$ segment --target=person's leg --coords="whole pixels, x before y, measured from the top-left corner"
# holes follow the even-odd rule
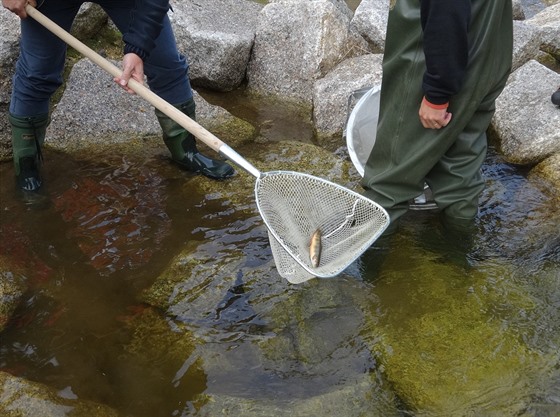
[[[484,188],[484,182],[480,170],[486,156],[487,146],[486,129],[473,129],[472,126],[478,124],[484,124],[483,115],[476,115],[482,119],[476,119],[458,136],[453,144],[446,153],[428,174],[426,180],[432,190],[434,199],[441,210],[441,214],[444,225],[447,229],[467,232],[471,229],[478,211],[478,205],[479,197]]]
[[[426,180],[432,190],[434,198],[442,212],[442,221],[449,231],[467,232],[471,231],[478,211],[479,197],[484,188],[484,181],[481,174],[481,167],[486,157],[487,147],[487,140],[486,133],[495,112],[495,101],[503,89],[508,77],[507,71],[501,79],[497,79],[480,102],[477,109],[445,153],[426,176]]]
[[[19,188],[25,191],[37,191],[42,185],[39,167],[41,156],[41,150],[49,120],[49,103],[52,95],[62,83],[62,72],[64,67],[66,44],[30,17],[21,21],[20,55],[16,64],[16,70],[13,80],[12,94],[9,109],[9,120],[11,124],[14,166]],[[50,0],[40,5],[40,11],[66,29],[70,28],[80,4],[72,1],[64,1]]]
[[[446,155],[448,149],[453,149],[456,138],[468,132],[470,140],[476,142],[480,134],[485,131],[490,121],[488,117],[494,108],[494,101],[504,87],[511,66],[512,30],[510,0],[483,1],[473,2],[473,18],[471,24],[473,36],[473,50],[463,88],[451,101],[449,111],[454,115],[451,123],[441,130],[424,129],[418,118],[418,110],[423,94],[421,87],[426,66],[423,48],[419,4],[414,0],[398,0],[389,15],[384,58],[379,120],[376,141],[365,167],[364,177],[362,181],[366,196],[382,205],[390,214],[392,223],[405,213],[409,207],[408,202],[423,191],[424,182],[433,170]],[[443,204],[447,214],[458,220],[462,214],[468,218],[472,217],[472,196],[462,209],[460,200],[455,207],[450,207],[452,195],[448,193],[447,199],[440,189],[438,205]],[[485,150],[473,150],[474,167],[480,167],[481,159],[477,153],[485,154]],[[470,177],[472,187],[478,190],[477,179]],[[495,22],[489,29],[487,21]],[[431,178],[430,186],[436,182]]]
[[[193,97],[193,93],[188,76],[188,64],[186,58],[178,52],[176,42],[169,19],[166,15],[163,28],[155,43],[155,47],[144,64],[144,69],[150,89],[155,93],[193,119],[195,119],[195,103]],[[162,112],[156,109],[155,113],[162,129],[164,142],[171,153],[172,160],[185,170],[201,173],[209,177],[217,179],[227,178],[234,174],[233,168],[228,164],[220,160],[208,157],[198,151],[194,136],[177,123]],[[99,2],[122,32],[126,29],[129,23],[130,9],[134,5],[128,0],[112,2],[104,1]]]
[[[423,70],[425,66],[422,45],[422,35],[420,21],[419,3],[412,0],[397,1],[395,6],[389,13],[385,51],[383,61],[383,76],[380,103],[380,110],[375,144],[364,168],[364,176],[361,183],[364,189],[364,195],[384,207],[390,215],[391,223],[385,234],[395,231],[398,219],[408,210],[409,201],[423,192],[424,184],[424,176],[430,169],[414,164],[416,149],[411,149],[416,144],[420,144],[422,139],[417,136],[423,131],[417,116],[417,103],[421,102],[422,94],[420,89]]]

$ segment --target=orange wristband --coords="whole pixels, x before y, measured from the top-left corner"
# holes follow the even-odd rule
[[[449,102],[442,104],[434,104],[430,102],[424,96],[423,100],[423,104],[424,103],[429,107],[431,108],[441,110],[439,109],[444,109],[448,108],[449,104]]]

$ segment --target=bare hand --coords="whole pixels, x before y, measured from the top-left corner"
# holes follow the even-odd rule
[[[3,7],[9,10],[17,15],[22,19],[24,19],[28,16],[25,8],[27,4],[32,5],[30,6],[36,7],[36,0],[2,0]]]
[[[124,56],[122,62],[123,71],[120,77],[115,77],[113,80],[126,90],[129,94],[134,94],[134,91],[128,87],[128,83],[131,77],[138,82],[142,84],[144,80],[143,63],[142,59],[137,55],[133,53],[129,53]]]
[[[426,100],[423,100],[420,107],[419,112],[419,117],[422,124],[424,128],[429,129],[440,129],[448,125],[452,118],[452,114],[447,111],[447,107],[441,109],[439,108],[434,108],[427,104]]]

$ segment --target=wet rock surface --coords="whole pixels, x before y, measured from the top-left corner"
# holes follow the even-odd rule
[[[76,400],[72,394],[71,389],[69,392],[57,391],[47,386],[24,379],[16,377],[4,372],[0,371],[0,410],[5,417],[36,416],[64,416],[87,417],[118,417],[118,413],[105,405],[95,403],[81,400]]]

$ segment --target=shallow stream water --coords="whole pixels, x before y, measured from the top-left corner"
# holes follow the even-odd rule
[[[29,288],[0,340],[0,370],[51,386],[61,398],[94,401],[114,408],[125,417],[166,417],[203,415],[274,416],[434,416],[559,417],[560,411],[560,211],[549,187],[517,167],[504,163],[492,148],[483,170],[487,182],[472,243],[445,234],[433,212],[410,212],[397,235],[374,245],[340,277],[295,286],[286,284],[275,272],[265,231],[251,199],[235,204],[221,200],[213,189],[203,192],[185,185],[198,179],[174,169],[160,152],[147,151],[71,157],[47,149],[45,171],[50,205],[41,209],[23,205],[14,190],[12,164],[0,164],[0,252],[26,268]],[[225,95],[204,94],[208,100],[257,125],[262,141],[296,140],[313,143],[311,124],[290,109],[251,100],[240,91]],[[145,294],[167,270],[183,247],[196,243],[202,265],[221,261],[214,275],[185,291],[185,302],[170,302],[169,310],[147,304]],[[224,283],[222,268],[230,271],[234,279]],[[223,296],[216,304],[210,301],[221,288]],[[200,397],[213,397],[215,408]],[[208,302],[200,298],[199,293],[208,293]],[[254,149],[238,149],[243,156]],[[194,349],[187,342],[197,339]],[[150,325],[165,322],[164,328]],[[241,250],[243,262],[235,256]]]
[[[283,415],[274,401],[296,401],[328,395],[345,386],[354,391],[366,384],[377,411],[365,408],[370,399],[335,415],[420,415],[558,416],[560,412],[560,280],[559,211],[545,184],[526,178],[524,171],[503,162],[492,149],[483,170],[487,181],[474,240],[469,246],[445,235],[433,212],[411,212],[393,240],[379,242],[339,277],[295,286],[286,284],[275,272],[263,225],[250,200],[236,205],[218,199],[213,190],[201,193],[184,187],[197,178],[177,171],[160,152],[144,151],[72,158],[47,149],[45,173],[51,206],[37,210],[23,205],[15,194],[11,164],[0,164],[2,252],[29,269],[29,289],[0,341],[0,369],[52,387],[64,398],[89,400],[109,405],[128,417],[162,417],[198,415],[201,394],[263,402],[271,408],[239,414],[237,406],[219,403],[225,415]],[[186,292],[187,304],[176,302],[167,312],[151,308],[141,295],[164,273],[177,252],[194,241],[208,264],[225,258],[222,269],[232,268],[234,280],[225,284],[220,271]],[[200,341],[193,353],[186,349],[177,356],[168,351],[179,342],[158,346],[158,342],[170,336],[145,324],[135,327],[136,319],[149,314],[168,322],[171,335],[184,325]],[[293,127],[282,122],[290,111],[276,112],[280,122],[274,124],[274,109],[245,101],[242,113],[269,120],[261,134],[270,141],[291,134]],[[226,284],[221,301],[212,305],[197,298],[200,290],[211,294]],[[317,406],[295,415],[332,415]],[[301,141],[312,141],[311,131],[302,130]],[[245,254],[241,265],[233,255],[240,250]]]

